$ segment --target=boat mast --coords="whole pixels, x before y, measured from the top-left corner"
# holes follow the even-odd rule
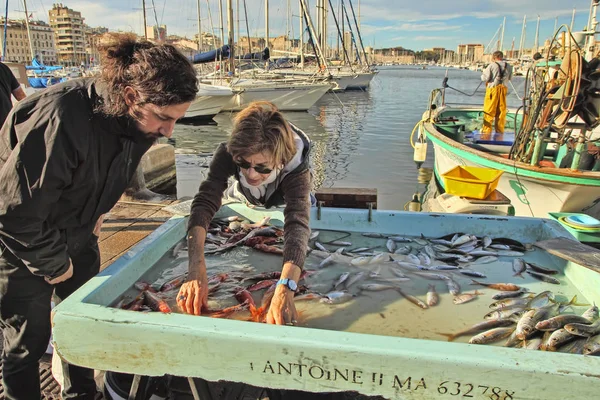
[[[526,14],[523,19],[523,23],[522,28],[520,43],[519,47],[518,58],[521,59],[523,55],[523,51],[525,42],[526,32]]]
[[[8,10],[8,0],[6,0],[5,17],[4,25],[4,29],[3,48],[2,61],[6,61],[6,50],[7,38]]]
[[[299,39],[300,55],[300,65],[301,69],[304,69],[304,42],[303,38],[304,30],[304,18],[303,7],[301,1],[299,1],[299,7],[300,19],[299,17],[300,25]]]
[[[228,33],[229,55],[229,71],[233,74],[235,70],[234,47],[235,40],[234,33],[234,28],[233,11],[232,0],[227,0],[227,13]],[[219,0],[219,4],[221,4],[221,0]]]
[[[499,51],[501,51],[503,50],[504,42],[505,26],[506,22],[506,17],[504,17],[502,27],[501,39],[500,40]]]
[[[202,42],[201,23],[201,15],[200,0],[197,0],[197,10],[198,30],[198,49],[201,53],[202,51]]]
[[[316,40],[317,36],[316,37],[313,24],[308,11],[308,7],[305,0],[300,0],[301,6],[302,6],[302,10],[305,15],[310,34],[311,34],[313,39],[313,43],[316,49],[317,53],[317,58],[321,61],[323,66],[329,74],[329,70],[320,45],[319,40]]]
[[[23,0],[25,13],[25,20],[29,45],[31,56],[31,60],[33,60],[35,55],[34,55],[32,38],[31,36],[29,22],[29,16],[27,8],[26,0]]]
[[[538,15],[537,20],[536,28],[536,32],[535,36],[533,52],[535,53],[538,52],[539,44],[539,33],[540,19],[540,15]]]
[[[143,31],[144,29],[144,34],[145,40],[148,40],[147,29],[147,22],[146,11],[145,0],[142,0],[143,19],[144,26]]]
[[[221,46],[223,46],[224,42],[224,28],[223,17],[222,0],[218,0],[219,19],[220,23],[219,27],[220,31]],[[229,0],[228,1],[227,5],[228,4],[230,3]],[[228,12],[229,14],[229,9]]]
[[[574,28],[574,24],[576,12],[576,8],[574,7],[573,9],[571,22],[570,24],[570,28],[571,32],[572,32]]]
[[[598,6],[599,0],[592,0],[592,10],[590,16],[590,25],[589,30],[590,34],[586,42],[585,51],[586,49],[585,59],[589,61],[594,56],[595,48],[595,40],[596,30],[598,23],[596,17]]]
[[[265,0],[265,47],[269,48],[269,0]]]

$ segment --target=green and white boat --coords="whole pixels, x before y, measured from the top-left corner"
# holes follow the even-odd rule
[[[445,103],[445,89],[436,89],[432,94],[430,102],[419,127],[420,140],[428,139],[433,143],[435,159],[434,174],[439,189],[446,190],[442,175],[458,166],[484,167],[503,171],[497,189],[510,200],[517,216],[548,217],[549,212],[563,212],[584,213],[596,218],[600,217],[600,133],[597,128],[600,123],[600,80],[600,60],[596,57],[587,62],[575,42],[578,35],[573,34],[572,46],[563,46],[555,51],[563,51],[565,55],[561,61],[540,61],[529,69],[527,77],[528,89],[523,108],[508,110],[505,134],[480,134],[484,113],[482,107],[470,106],[451,106]]]

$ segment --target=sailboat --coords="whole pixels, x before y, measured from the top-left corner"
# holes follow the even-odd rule
[[[508,111],[506,132],[486,135],[480,133],[483,117],[482,107],[449,105],[445,103],[446,87],[434,90],[422,121],[418,125],[420,142],[426,138],[433,143],[435,157],[434,176],[436,184],[443,191],[447,187],[443,175],[458,166],[470,166],[490,168],[502,171],[497,190],[509,199],[517,215],[525,216],[548,217],[548,213],[585,213],[596,218],[600,217],[600,96],[600,60],[592,54],[597,22],[595,16],[598,4],[592,1],[592,23],[587,31],[571,33],[567,28],[565,43],[548,49],[547,56],[562,55],[562,59],[537,61],[529,70],[527,76],[529,90],[524,108]],[[560,37],[560,30],[555,33],[555,38]]]

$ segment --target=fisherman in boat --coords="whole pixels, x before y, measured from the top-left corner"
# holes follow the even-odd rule
[[[45,352],[51,335],[51,299],[54,293],[59,300],[63,300],[99,272],[100,262],[98,240],[102,216],[112,208],[124,191],[143,155],[159,137],[171,137],[176,119],[183,117],[197,93],[196,72],[188,60],[173,46],[140,42],[131,34],[108,34],[102,39],[103,69],[100,78],[77,79],[53,86],[21,101],[13,108],[0,132],[0,324],[4,338],[2,359],[4,393],[7,399],[18,400],[41,399],[39,361]],[[62,399],[93,399],[97,396],[93,370],[68,364],[62,361]],[[85,346],[85,335],[80,342],[72,345]]]
[[[506,101],[507,91],[506,83],[512,79],[512,66],[503,60],[503,52],[497,51],[492,54],[492,61],[483,72],[481,77],[482,81],[486,83],[486,91],[483,108],[484,114],[483,126],[481,131],[482,138],[491,136],[493,125],[496,133],[504,134],[507,111]]]
[[[254,102],[236,116],[232,133],[227,143],[222,143],[215,151],[206,180],[202,182],[192,204],[188,228],[188,238],[190,259],[188,280],[182,287],[177,298],[178,305],[186,313],[200,315],[207,305],[208,289],[204,245],[206,234],[211,221],[223,202],[238,201],[268,207],[284,205],[284,231],[283,270],[266,318],[268,323],[283,324],[294,323],[297,318],[293,298],[304,263],[309,236],[309,219],[312,181],[309,166],[310,140],[304,133],[291,126],[273,104],[266,102]],[[234,177],[233,183],[229,185],[229,177]]]

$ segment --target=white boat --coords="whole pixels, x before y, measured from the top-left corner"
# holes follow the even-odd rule
[[[330,80],[334,85],[331,90],[334,91],[359,90],[366,90],[370,86],[370,82],[377,73],[377,72],[370,71],[354,72],[346,70],[337,70],[330,68]],[[282,69],[271,71],[277,74],[287,76],[299,78],[320,78],[325,79],[328,75],[326,71],[323,73],[317,73],[294,69]]]
[[[280,111],[305,111],[312,107],[332,86],[327,83],[292,83],[273,81],[266,81],[251,79],[241,79],[236,81],[231,85],[234,95],[223,108],[222,111],[239,111],[246,107],[249,103],[262,100],[272,102]]]
[[[211,119],[220,112],[227,103],[233,98],[234,94],[231,88],[227,86],[222,86],[199,83],[196,98],[192,103],[185,115],[185,119]]]

